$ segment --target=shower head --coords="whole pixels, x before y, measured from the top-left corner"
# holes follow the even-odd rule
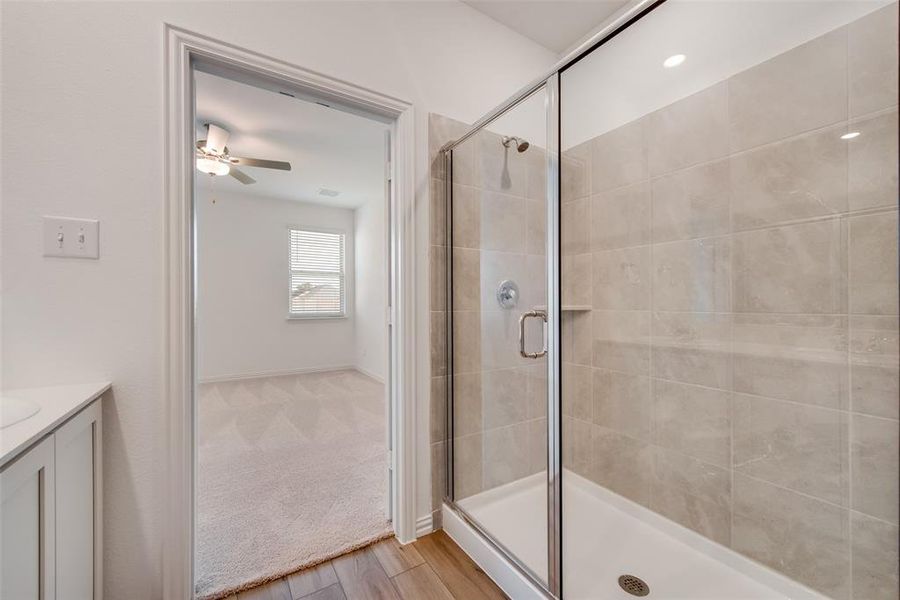
[[[515,147],[518,152],[521,153],[525,152],[529,147],[530,143],[526,140],[517,137],[511,136],[504,136],[501,141],[502,145],[507,148],[509,148],[511,143],[515,142]]]

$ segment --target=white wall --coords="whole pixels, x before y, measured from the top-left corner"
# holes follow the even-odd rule
[[[355,366],[365,373],[384,381],[387,363],[386,350],[386,326],[387,272],[386,268],[387,236],[385,217],[385,198],[378,198],[370,200],[355,210],[355,245],[356,265],[354,313],[355,341],[354,348]]]
[[[431,111],[469,122],[475,119],[554,63],[553,54],[459,2],[75,2],[59,3],[3,3],[2,8],[2,214],[2,384],[5,388],[104,379],[114,381],[114,394],[104,405],[105,593],[111,599],[153,600],[160,599],[165,450],[164,343],[164,23],[170,23],[414,102],[416,116],[418,284],[417,358],[420,368],[418,430],[419,515],[430,514],[429,425],[427,255],[428,242],[426,116]],[[101,257],[98,261],[46,259],[40,255],[41,214],[100,218]]]
[[[354,211],[294,201],[241,194],[199,190],[197,207],[197,244],[198,288],[197,309],[198,379],[204,380],[352,366],[356,363],[353,302],[354,260]],[[340,319],[288,319],[289,266],[287,229],[288,225],[339,230],[346,234],[346,280],[348,284],[348,317]]]

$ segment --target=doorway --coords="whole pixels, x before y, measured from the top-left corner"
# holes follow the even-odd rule
[[[289,90],[264,88],[197,69],[194,73],[196,160],[194,191],[195,253],[196,500],[195,591],[199,598],[218,598],[291,573],[391,535],[388,450],[387,262],[388,123],[335,108],[321,98],[300,98]]]
[[[187,31],[167,26],[167,199],[167,294],[166,371],[168,410],[167,467],[168,510],[164,573],[166,597],[194,597],[196,532],[199,523],[196,491],[199,486],[197,459],[199,393],[195,394],[201,359],[195,316],[198,309],[195,191],[197,124],[194,102],[194,72],[207,73],[274,92],[285,91],[296,99],[320,101],[333,109],[384,123],[390,133],[384,154],[389,157],[383,183],[385,194],[386,283],[386,365],[384,379],[388,432],[386,436],[387,501],[391,530],[404,544],[415,538],[414,397],[415,375],[413,321],[415,224],[413,220],[412,107],[409,103]],[[290,237],[287,225],[281,231],[281,240]],[[284,301],[289,302],[286,284]]]

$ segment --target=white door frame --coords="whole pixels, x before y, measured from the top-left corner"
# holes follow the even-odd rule
[[[205,67],[243,74],[243,78],[285,87],[297,93],[337,103],[342,109],[391,122],[392,205],[390,210],[391,296],[395,302],[390,311],[390,373],[391,422],[393,523],[397,537],[403,544],[416,538],[415,318],[414,118],[412,104],[275,59],[166,24],[165,29],[166,158],[165,163],[166,198],[165,207],[165,313],[164,368],[167,408],[165,527],[163,561],[163,597],[168,600],[182,600],[193,597],[193,542],[195,502],[195,406],[193,400],[194,371],[193,230],[194,112],[193,65],[200,61]]]

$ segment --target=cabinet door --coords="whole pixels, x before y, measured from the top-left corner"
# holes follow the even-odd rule
[[[0,471],[0,538],[2,542],[2,553],[0,557],[0,598],[22,600],[51,600],[55,599],[54,572],[54,440],[52,435],[47,437]]]
[[[102,587],[100,546],[102,521],[100,511],[102,491],[100,442],[101,435],[100,402],[99,399],[83,410],[55,432],[56,501],[56,586],[57,600],[100,600]]]

